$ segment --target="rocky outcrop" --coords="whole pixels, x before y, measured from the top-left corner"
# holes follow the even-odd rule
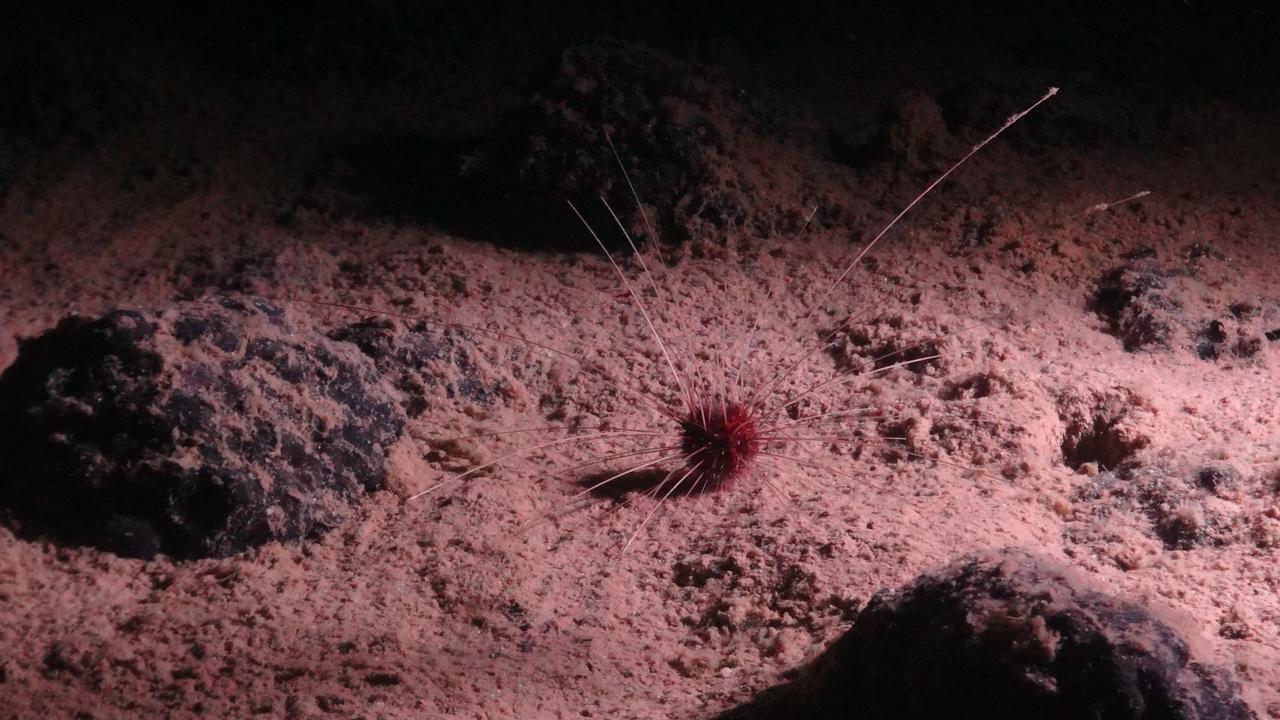
[[[1256,717],[1237,695],[1238,685],[1222,670],[1192,661],[1186,641],[1142,606],[1084,588],[1055,563],[1016,549],[980,554],[921,577],[904,588],[878,595],[861,611],[852,628],[791,683],[767,691],[753,701],[722,716],[721,720],[756,720],[791,718],[867,720],[1027,718],[1044,720],[1107,719],[1247,720]]]
[[[126,556],[149,558],[161,553],[176,558],[225,556],[271,541],[292,541],[311,536],[340,521],[353,499],[384,484],[387,448],[399,438],[405,418],[393,390],[386,388],[370,360],[352,345],[334,341],[289,320],[281,309],[264,302],[221,296],[209,301],[176,304],[155,312],[120,308],[94,320],[71,315],[45,334],[22,342],[17,361],[0,376],[0,509],[22,537],[47,537],[59,543],[94,546]]]

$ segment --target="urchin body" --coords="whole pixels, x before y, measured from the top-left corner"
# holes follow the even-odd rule
[[[693,408],[679,423],[680,446],[685,458],[685,467],[690,489],[695,492],[712,492],[730,489],[737,478],[745,474],[760,451],[763,441],[756,416],[748,406],[735,402],[704,401]]]

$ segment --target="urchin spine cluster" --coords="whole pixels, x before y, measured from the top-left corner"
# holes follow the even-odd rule
[[[708,401],[699,404],[678,422],[681,449],[684,455],[690,482],[689,487],[697,492],[711,492],[730,489],[737,478],[745,473],[751,462],[760,452],[763,441],[755,416],[747,406],[736,402],[724,403]]]

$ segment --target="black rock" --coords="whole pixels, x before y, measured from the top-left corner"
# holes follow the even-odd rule
[[[1108,322],[1110,332],[1122,340],[1126,351],[1136,351],[1153,346],[1166,348],[1170,347],[1172,330],[1182,320],[1182,309],[1177,299],[1167,293],[1165,275],[1148,262],[1140,261],[1115,268],[1099,280],[1093,300],[1093,309]]]
[[[1248,538],[1247,522],[1234,503],[1209,503],[1211,494],[1229,498],[1239,483],[1239,472],[1227,465],[1211,466],[1195,469],[1177,466],[1157,458],[1149,462],[1126,460],[1110,470],[1102,470],[1072,494],[1072,500],[1080,511],[1068,526],[1068,537],[1073,540],[1094,540],[1107,537],[1118,511],[1144,517],[1149,523],[1149,532],[1168,549],[1188,550],[1197,547],[1229,545]]]
[[[1238,696],[1238,686],[1225,671],[1191,661],[1186,642],[1141,606],[1081,587],[1059,565],[1017,549],[984,553],[922,577],[903,589],[880,594],[860,613],[853,627],[790,684],[768,690],[751,702],[721,716],[721,720],[804,718],[815,720],[1000,719],[1248,720],[1256,717]]]
[[[451,233],[525,250],[598,251],[598,246],[565,201],[571,201],[611,252],[631,253],[630,245],[618,227],[621,222],[639,247],[656,242],[674,246],[689,241],[724,243],[728,234],[755,239],[817,227],[852,227],[859,215],[840,195],[818,190],[830,175],[812,162],[830,153],[822,129],[810,114],[754,85],[750,91],[716,68],[683,60],[638,43],[603,40],[565,48],[535,73],[523,97],[484,138],[437,138],[418,132],[397,132],[352,140],[335,149],[331,167],[316,171],[341,187],[339,211],[443,227]]]
[[[298,541],[340,521],[353,498],[384,485],[387,448],[398,439],[405,420],[394,393],[382,382],[371,361],[352,345],[336,342],[287,320],[280,308],[223,295],[211,301],[179,303],[157,312],[118,309],[94,320],[71,316],[43,335],[22,342],[17,360],[0,377],[0,502],[9,521],[23,537],[44,536],[65,544],[94,546],[126,556],[149,558],[160,553],[176,558],[226,556],[271,541]]]
[[[420,417],[428,408],[427,396],[434,393],[480,404],[490,404],[502,397],[504,386],[501,380],[488,379],[478,371],[470,350],[475,343],[459,339],[452,330],[436,332],[421,324],[407,326],[382,318],[370,318],[336,329],[328,335],[331,339],[352,343],[372,359],[380,374],[400,392],[403,400],[402,406],[409,417]],[[450,368],[448,372],[438,372],[441,366]]]
[[[470,171],[486,211],[472,230],[484,233],[483,223],[494,223],[492,235],[520,236],[529,244],[594,248],[594,243],[565,204],[567,198],[579,208],[612,251],[629,251],[628,245],[597,196],[604,196],[630,229],[647,236],[627,182],[608,142],[612,140],[640,197],[650,206],[649,223],[670,240],[683,240],[693,216],[704,213],[720,224],[742,219],[745,209],[715,191],[715,171],[724,149],[724,129],[712,106],[717,89],[701,69],[640,45],[608,42],[569,48],[540,77],[522,108],[508,117],[492,142],[477,155],[477,166]]]
[[[1183,304],[1185,299],[1203,294],[1194,279],[1202,270],[1203,260],[1221,260],[1222,256],[1214,248],[1195,245],[1185,253],[1185,268],[1174,267],[1134,252],[1137,258],[1110,270],[1097,281],[1090,308],[1108,323],[1107,331],[1120,339],[1126,351],[1189,349],[1201,359],[1209,361],[1247,359],[1257,356],[1271,336],[1268,331],[1280,316],[1280,304],[1275,297],[1253,297],[1248,300],[1231,302],[1225,311],[1202,303]]]
[[[639,44],[605,41],[567,48],[538,75],[524,102],[506,117],[492,137],[460,159],[448,207],[436,208],[437,219],[458,233],[533,249],[595,249],[597,245],[565,203],[571,200],[611,251],[630,253],[629,245],[600,199],[605,199],[638,244],[660,240],[671,245],[696,237],[715,238],[730,228],[764,236],[785,228],[795,230],[805,225],[804,202],[769,193],[752,156],[762,144],[773,147],[785,137],[800,145],[819,142],[785,104],[767,102],[734,86],[716,69],[686,62]],[[821,225],[845,211],[824,205],[813,221]],[[636,207],[637,195],[647,206],[643,216]],[[764,156],[765,161],[781,162],[775,154]]]
[[[1203,466],[1197,471],[1196,475],[1199,485],[1213,494],[1221,496],[1228,494],[1238,488],[1241,482],[1241,476],[1239,471],[1231,465],[1217,464]]]

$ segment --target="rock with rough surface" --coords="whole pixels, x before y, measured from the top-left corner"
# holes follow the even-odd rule
[[[860,613],[853,627],[790,684],[768,690],[753,701],[722,716],[721,720],[792,718],[868,720],[1021,718],[1047,720],[1089,718],[1099,720],[1248,720],[1256,717],[1238,696],[1238,686],[1225,671],[1192,661],[1186,641],[1142,606],[1081,587],[1057,564],[1015,548],[978,555],[917,579],[905,588],[880,594]]]
[[[734,87],[715,69],[684,62],[643,45],[608,41],[567,48],[541,75],[524,104],[507,118],[490,142],[466,158],[459,183],[485,212],[452,219],[451,225],[466,235],[504,238],[519,245],[539,247],[596,248],[564,201],[571,200],[611,251],[629,252],[629,245],[617,226],[621,223],[638,243],[654,242],[654,232],[670,245],[697,237],[714,238],[733,228],[761,236],[804,228],[813,196],[782,197],[743,159],[763,145],[772,148],[766,161],[784,165],[788,159],[778,142],[784,137],[801,144],[817,142],[805,134],[810,131],[783,105],[762,100]],[[808,218],[816,226],[847,219],[847,210],[818,202],[823,207]],[[602,197],[618,215],[617,222],[601,202]],[[637,209],[636,196],[647,205],[643,215]],[[455,204],[454,214],[465,210],[469,203]]]
[[[63,544],[94,546],[126,556],[187,558],[230,555],[268,542],[305,539],[339,522],[355,497],[384,486],[387,448],[399,438],[405,420],[394,393],[384,385],[372,363],[353,345],[333,341],[286,318],[284,311],[264,302],[221,296],[208,301],[175,304],[155,313],[121,308],[94,320],[71,315],[45,334],[22,342],[17,360],[0,377],[0,509],[22,537],[46,537]]]

